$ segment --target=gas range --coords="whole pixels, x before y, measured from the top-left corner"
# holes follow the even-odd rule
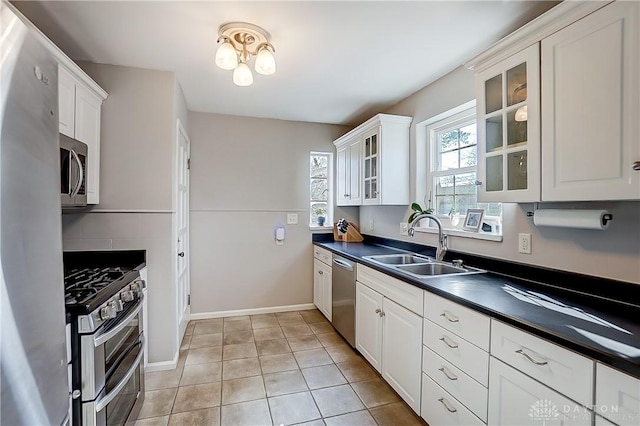
[[[65,252],[65,302],[67,314],[70,319],[73,424],[80,426],[124,425],[134,421],[144,400],[144,383],[143,366],[145,337],[143,321],[144,317],[145,283],[141,278],[140,271],[145,265],[144,260],[124,252]]]
[[[108,321],[116,319],[132,304],[140,299],[145,284],[140,278],[138,270],[121,267],[92,267],[88,268],[75,269],[68,271],[65,277],[65,302],[67,312],[77,318],[78,333],[92,332]]]

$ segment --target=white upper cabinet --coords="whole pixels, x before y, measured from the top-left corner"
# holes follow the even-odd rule
[[[542,172],[542,201],[591,200],[640,200],[640,30],[640,3],[633,1],[618,1],[607,6],[542,40]]]
[[[609,2],[563,2],[508,36],[465,64],[477,72],[478,126],[478,200],[500,202],[640,200],[640,5],[636,0]]]
[[[341,206],[350,205],[360,205],[362,200],[360,193],[361,189],[361,180],[362,138],[354,138],[337,146],[337,205]]]
[[[59,129],[60,133],[72,138],[75,136],[75,113],[76,91],[76,83],[74,78],[63,67],[59,66],[58,71],[58,93],[59,97],[58,101],[59,107]]]
[[[59,132],[87,144],[88,149],[87,204],[99,204],[100,151],[100,129],[101,107],[102,101],[106,97],[87,87],[78,75],[74,75],[60,64],[58,68],[59,108]]]
[[[478,202],[534,202],[540,200],[540,84],[539,45],[537,43],[478,74],[477,79],[478,162]]]
[[[379,114],[333,142],[337,151],[337,205],[401,205],[410,203],[409,188],[409,129],[412,118],[408,117],[383,114]]]

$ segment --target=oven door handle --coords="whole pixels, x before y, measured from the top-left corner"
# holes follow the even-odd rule
[[[141,295],[138,306],[125,318],[115,327],[107,332],[100,335],[94,338],[94,346],[98,347],[100,346],[113,337],[125,328],[132,319],[139,313],[142,308],[143,303],[143,299]]]
[[[131,377],[135,372],[139,366],[144,354],[144,350],[141,350],[132,366],[123,378],[110,393],[107,394],[97,402],[96,401],[95,408],[96,413],[102,411],[120,392],[126,385]],[[144,346],[144,336],[140,336],[140,344]]]

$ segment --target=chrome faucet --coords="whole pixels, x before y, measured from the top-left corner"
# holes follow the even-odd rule
[[[408,235],[413,237],[414,233],[414,229],[416,225],[421,219],[428,218],[435,222],[438,228],[438,246],[436,250],[436,260],[442,261],[447,250],[447,235],[443,231],[443,227],[441,221],[434,215],[425,213],[419,215],[412,221],[408,230]]]

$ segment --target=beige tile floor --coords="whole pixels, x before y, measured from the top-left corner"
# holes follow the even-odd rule
[[[156,425],[282,425],[287,424],[326,425],[426,425],[382,379],[374,369],[336,333],[332,326],[318,310],[299,311],[194,321],[190,321],[180,352],[178,366],[175,370],[147,373],[145,401],[136,423],[137,426]]]

